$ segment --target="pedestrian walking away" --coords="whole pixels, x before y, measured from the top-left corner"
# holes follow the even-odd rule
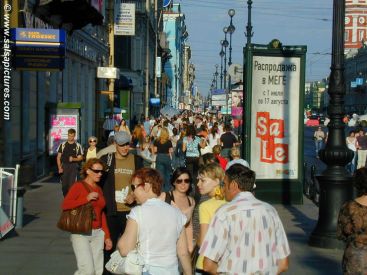
[[[62,143],[58,148],[57,160],[58,172],[61,176],[62,191],[65,198],[68,191],[72,185],[77,179],[78,174],[81,161],[83,160],[83,150],[80,144],[75,141],[76,132],[75,129],[68,129],[68,137],[67,141]]]
[[[118,121],[114,119],[112,114],[108,115],[110,116],[107,116],[104,122],[102,127],[104,130],[104,141],[107,142],[110,132],[114,130],[114,126],[117,125],[118,125]]]
[[[74,274],[79,275],[90,274],[101,275],[103,272],[103,248],[109,251],[112,247],[112,243],[106,220],[105,214],[103,210],[105,206],[105,200],[101,189],[98,184],[105,170],[105,164],[100,160],[96,158],[92,158],[87,161],[82,168],[83,182],[77,182],[71,187],[62,204],[62,209],[65,210],[73,209],[87,203],[91,203],[94,215],[92,223],[92,230],[91,234],[71,234],[70,240],[71,240],[77,263],[78,270]]]
[[[204,271],[213,274],[278,274],[288,269],[288,259],[290,252],[288,241],[281,221],[276,210],[269,204],[255,198],[252,192],[255,182],[255,172],[240,164],[234,164],[225,172],[224,185],[224,192],[225,198],[228,203],[219,208],[211,220],[200,250],[200,255],[204,257]]]
[[[144,261],[143,274],[150,275],[179,275],[178,264],[179,259],[183,270],[183,274],[188,275],[192,275],[191,261],[187,246],[187,242],[184,227],[187,221],[186,217],[178,208],[174,207],[159,199],[160,194],[163,181],[158,171],[151,168],[143,168],[132,174],[132,187],[134,195],[139,206],[134,207],[129,215],[125,232],[118,242],[118,249],[121,255],[125,256],[134,249],[138,249],[139,254],[143,257]],[[139,245],[137,248],[137,241]]]
[[[164,183],[162,188],[164,192],[168,192],[170,189],[170,179],[172,172],[172,165],[171,161],[172,161],[173,148],[172,143],[169,139],[169,134],[167,128],[163,127],[160,135],[158,139],[154,143],[153,151],[156,155],[156,168],[161,174],[163,178]]]

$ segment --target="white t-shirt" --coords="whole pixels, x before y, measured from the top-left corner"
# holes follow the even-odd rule
[[[137,221],[139,228],[139,234],[138,238],[140,245],[139,250],[143,257],[146,265],[165,267],[173,266],[178,264],[176,245],[178,239],[186,223],[187,219],[185,215],[178,209],[157,198],[153,198],[147,200],[143,205],[132,208],[128,218]]]
[[[212,149],[215,145],[218,145],[218,141],[220,138],[220,136],[217,132],[214,137],[213,137],[212,133],[209,133],[208,137],[209,145]]]

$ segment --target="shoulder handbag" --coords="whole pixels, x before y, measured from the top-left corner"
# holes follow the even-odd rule
[[[114,251],[111,255],[110,259],[105,266],[107,270],[113,274],[120,274],[137,275],[141,275],[143,271],[144,264],[144,260],[139,251],[139,241],[137,241],[136,248],[129,252],[126,257],[121,256],[118,250]],[[141,209],[138,208],[138,219],[141,220]],[[137,235],[139,238],[139,222],[138,225],[138,230]]]
[[[91,234],[92,230],[92,225],[94,209],[90,202],[73,209],[63,210],[60,218],[57,224],[57,227],[62,230],[67,231],[74,234]],[[86,183],[82,182],[83,186],[90,192],[90,190]]]

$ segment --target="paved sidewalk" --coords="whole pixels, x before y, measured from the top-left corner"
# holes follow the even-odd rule
[[[24,200],[25,209],[24,224],[23,229],[18,229],[9,236],[0,241],[0,274],[11,275],[66,275],[73,274],[76,269],[76,263],[68,233],[63,232],[56,228],[56,223],[60,214],[60,205],[62,198],[61,188],[59,184],[50,182],[37,182],[32,184],[30,189],[26,192]],[[316,274],[329,274],[336,275],[341,274],[340,264],[342,256],[342,250],[331,250],[312,248],[307,245],[308,237],[317,223],[318,209],[312,202],[305,198],[304,205],[285,206],[281,205],[275,205],[284,224],[291,245],[290,270],[285,274]]]

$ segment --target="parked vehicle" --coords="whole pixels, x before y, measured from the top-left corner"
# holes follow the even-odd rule
[[[320,124],[319,117],[316,115],[311,115],[306,122],[306,126],[319,126]]]

